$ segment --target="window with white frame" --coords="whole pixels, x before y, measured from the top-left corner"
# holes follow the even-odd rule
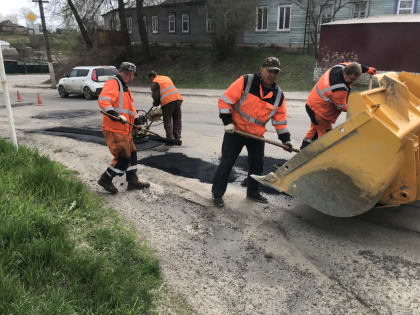
[[[257,7],[256,10],[256,31],[267,31],[268,27],[267,28],[268,9],[268,7]]]
[[[327,23],[331,21],[332,21],[332,19],[334,11],[334,4],[327,4],[329,5],[325,5],[322,7],[321,18],[321,24],[323,23]]]
[[[215,15],[214,11],[209,11],[208,13],[207,11],[206,26],[206,31],[209,33],[214,32]]]
[[[175,15],[176,14],[169,14],[168,19],[169,34],[170,33],[175,33],[176,28]]]
[[[127,17],[126,20],[128,33],[132,33],[132,17]]]
[[[291,10],[292,6],[290,5],[279,5],[278,8],[277,31],[289,31],[290,29],[291,14]]]
[[[182,19],[182,33],[189,33],[190,30],[189,15],[185,14],[182,14],[181,21]]]
[[[398,3],[398,8],[397,13],[400,14],[412,14],[414,10],[414,6],[415,0],[399,0]]]
[[[353,3],[352,16],[352,18],[364,18],[368,16],[368,1],[361,1]]]
[[[156,33],[154,34],[158,33],[158,17],[156,16],[152,16],[152,33]]]

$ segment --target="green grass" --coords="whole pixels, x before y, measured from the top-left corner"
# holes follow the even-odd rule
[[[79,32],[72,30],[67,30],[60,33],[53,33],[48,35],[52,54],[55,55],[55,54],[72,55],[76,52],[85,50],[84,43],[81,36]],[[8,34],[6,33],[1,35],[1,39],[6,41],[19,50],[22,50],[27,47],[32,47],[36,51],[44,51],[44,39],[43,35],[39,34],[35,35],[21,34]],[[30,55],[25,57],[35,58],[35,55]]]
[[[75,178],[69,170],[34,151],[20,146],[18,151],[10,144],[0,138],[0,314],[138,314],[151,313],[156,297],[156,289],[162,282],[159,264],[142,242],[137,240],[133,228],[126,225],[114,210],[107,208],[101,200],[92,196],[86,186]]]
[[[144,64],[139,65],[138,71],[140,74],[138,84],[147,84],[147,73],[152,69],[164,75],[170,76],[174,81],[177,87],[182,88],[202,88],[225,89],[242,74],[258,72],[260,66],[265,58],[269,56],[275,56],[280,59],[282,71],[279,76],[278,83],[283,90],[294,91],[305,91],[310,90],[313,86],[312,78],[315,61],[313,56],[299,54],[297,53],[285,52],[278,48],[238,48],[236,52],[230,57],[223,61],[218,61],[215,57],[215,53],[209,48],[158,48],[153,47],[153,55],[157,57],[154,61]]]

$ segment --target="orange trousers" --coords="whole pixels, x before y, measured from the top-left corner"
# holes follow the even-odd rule
[[[319,116],[307,105],[306,106],[306,110],[310,118],[311,122],[310,128],[302,142],[301,149],[305,148],[308,145],[320,137],[327,132],[332,129],[332,126],[333,122],[329,120],[324,119]]]
[[[108,174],[113,177],[119,175],[117,176],[121,176],[127,171],[135,171],[137,164],[137,155],[136,148],[133,141],[131,134],[126,135],[108,131],[103,130],[103,134],[108,147],[113,157],[111,165],[107,170]]]
[[[315,114],[316,120],[318,124],[314,124],[311,120],[311,123],[310,128],[305,137],[305,140],[309,142],[313,142],[315,140],[320,137],[328,131],[332,129],[332,122],[321,118]]]

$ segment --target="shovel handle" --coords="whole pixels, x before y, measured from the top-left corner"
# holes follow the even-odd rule
[[[122,121],[121,118],[107,113],[101,110],[100,112],[105,115],[112,118],[116,119],[121,122]],[[126,123],[134,127],[136,127],[135,125],[127,121]]]
[[[234,130],[234,132],[240,135],[255,139],[260,141],[268,143],[282,148],[288,151],[291,148],[286,145],[279,143],[279,142],[268,139],[251,134],[242,131],[236,130]],[[291,150],[296,153],[301,152],[297,149],[292,148]]]

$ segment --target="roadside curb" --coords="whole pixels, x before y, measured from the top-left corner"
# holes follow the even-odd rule
[[[39,85],[24,85],[16,84],[12,87],[15,88],[24,88],[41,89],[53,89],[49,86]]]
[[[217,94],[209,93],[210,94],[197,93],[185,92],[181,90],[183,89],[179,89],[182,95],[192,97],[200,97],[215,98],[219,98],[221,94]],[[49,86],[45,85],[26,85],[16,84],[12,87],[14,88],[18,88],[39,89],[53,89]],[[287,91],[285,91],[286,97],[286,101],[306,101],[307,97],[287,97]],[[151,95],[151,91],[142,91],[135,87],[130,89],[133,94],[144,94]],[[221,93],[223,93],[223,90],[221,90]],[[306,92],[301,92],[304,93]]]
[[[214,98],[218,98],[221,96],[219,95],[202,94],[188,93],[184,93],[186,92],[180,94],[184,95],[182,96],[201,97]],[[306,98],[288,98],[286,95],[286,101],[305,101],[308,99]],[[132,93],[135,94],[145,94],[149,95],[152,93],[150,92],[144,91],[140,91],[131,89]],[[287,93],[286,91],[285,93]]]

